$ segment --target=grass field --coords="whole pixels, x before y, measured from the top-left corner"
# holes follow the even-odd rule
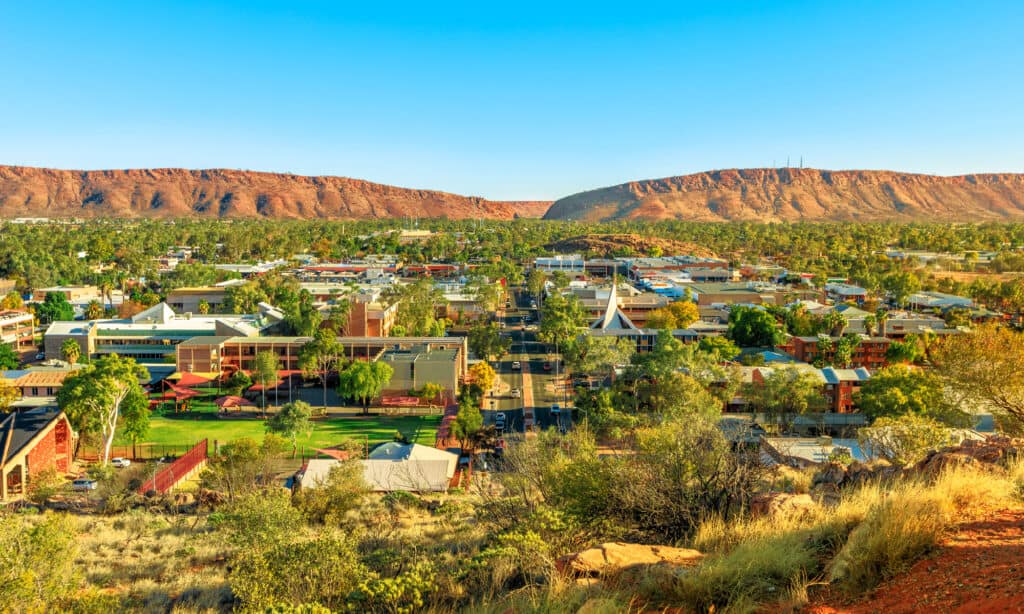
[[[417,443],[433,446],[436,432],[441,420],[440,416],[384,417],[345,416],[347,417],[315,420],[314,429],[307,438],[300,436],[297,443],[301,447],[326,447],[338,444],[347,439],[363,442],[368,438],[371,447],[375,444],[393,440],[396,430]],[[148,436],[139,444],[172,445],[188,445],[206,438],[224,443],[238,438],[249,437],[259,440],[265,434],[264,420],[239,418],[217,419],[214,413],[197,411],[191,414],[182,414],[178,416],[151,416]],[[129,443],[118,440],[116,444],[121,445]]]

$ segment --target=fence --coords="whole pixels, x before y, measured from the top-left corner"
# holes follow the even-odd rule
[[[153,490],[162,494],[179,482],[187,478],[204,464],[208,458],[208,440],[204,439],[183,455],[156,473],[153,478],[143,483],[138,491],[141,495]]]
[[[128,458],[134,461],[141,461],[152,460],[169,457],[175,458],[184,455],[193,448],[195,444],[147,444],[132,445],[115,445],[111,447],[110,458],[115,458],[119,457]],[[92,447],[83,446],[75,457],[79,460],[86,461],[98,461],[100,457],[100,451]]]

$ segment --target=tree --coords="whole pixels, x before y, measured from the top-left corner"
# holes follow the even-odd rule
[[[469,451],[471,441],[475,434],[480,430],[483,425],[483,418],[480,409],[471,396],[463,394],[460,398],[458,412],[455,419],[451,424],[451,432],[453,436],[460,440],[460,444],[464,451]]]
[[[209,303],[206,299],[202,299],[198,302],[197,307],[198,313],[204,315],[209,314],[211,308]]]
[[[500,283],[490,281],[487,276],[480,274],[471,275],[465,286],[466,291],[469,295],[473,296],[476,303],[487,312],[495,312],[501,304],[504,297],[504,288]]]
[[[60,350],[62,359],[71,365],[75,365],[81,357],[81,347],[76,340],[69,338],[62,342]]]
[[[545,285],[547,281],[547,277],[544,272],[535,268],[528,273],[526,280],[526,284],[527,290],[531,297],[539,303],[542,297]]]
[[[832,361],[833,365],[842,368],[848,368],[852,361],[855,350],[860,345],[861,339],[859,335],[853,334],[848,334],[841,337],[836,343]]]
[[[369,413],[369,408],[372,400],[381,393],[390,381],[394,372],[390,364],[382,361],[369,362],[365,361],[357,361],[340,373],[338,393],[342,396],[360,401],[363,407],[364,415]]]
[[[511,337],[504,337],[496,323],[487,323],[481,322],[476,324],[469,329],[467,342],[470,350],[478,357],[487,360],[504,355],[511,347],[512,341]]]
[[[20,394],[18,388],[7,383],[5,379],[0,378],[0,413],[8,413],[11,409],[11,405],[19,398]]]
[[[266,390],[272,383],[276,385],[278,378],[280,366],[277,356],[272,350],[259,351],[255,356],[253,374],[256,383],[261,386],[262,398],[262,410],[265,415],[266,409]]]
[[[773,316],[765,310],[748,306],[734,306],[730,312],[728,328],[728,337],[740,347],[766,347],[778,345],[782,339],[782,335]]]
[[[771,369],[759,369],[762,379],[743,386],[742,394],[754,411],[764,413],[785,431],[790,429],[796,417],[810,413],[821,413],[827,410],[827,401],[822,392],[824,381],[815,373],[789,366]]]
[[[859,428],[857,436],[862,449],[869,457],[880,458],[894,464],[905,465],[916,463],[932,451],[955,443],[951,429],[938,421],[923,415],[906,414],[898,417],[882,417],[876,420],[872,426]]]
[[[95,320],[103,318],[105,314],[105,309],[99,300],[92,300],[87,304],[84,315],[87,320]]]
[[[68,603],[79,588],[81,576],[76,564],[78,551],[78,532],[72,515],[47,513],[33,516],[22,514],[6,514],[0,526],[0,561],[3,580],[0,584],[0,601],[6,611],[19,612],[40,612],[61,610],[60,604]]]
[[[899,306],[903,306],[912,294],[918,292],[921,288],[921,283],[919,277],[908,271],[899,271],[885,276],[882,280],[882,286],[889,294],[890,298],[895,305]]]
[[[439,396],[444,392],[444,388],[439,384],[432,382],[427,382],[420,390],[416,392],[416,396],[423,402],[432,405],[437,401]]]
[[[929,417],[951,426],[970,426],[970,416],[956,407],[946,395],[943,382],[935,373],[904,365],[892,365],[878,371],[862,387],[859,393],[855,396],[854,401],[864,414],[873,419],[885,417],[896,417],[909,414]]]
[[[491,390],[497,377],[496,373],[489,363],[482,361],[473,365],[469,370],[469,374],[472,378],[473,382],[477,384],[485,391]]]
[[[699,319],[699,312],[697,306],[689,301],[676,301],[664,307],[653,311],[648,318],[647,324],[649,328],[674,330],[687,328]]]
[[[339,335],[347,328],[350,319],[352,304],[350,300],[346,298],[336,299],[334,303],[328,307],[327,314],[325,319],[327,327]]]
[[[12,370],[17,369],[20,365],[20,358],[19,356],[10,345],[0,342],[0,369],[7,370]]]
[[[385,292],[383,299],[388,305],[397,304],[396,325],[391,333],[397,336],[396,330],[408,336],[444,336],[445,320],[437,318],[438,310],[447,303],[441,291],[433,285],[428,278],[422,278],[410,284],[390,286]]]
[[[848,325],[848,321],[842,313],[833,309],[824,315],[821,322],[824,330],[829,336],[842,337]]]
[[[917,335],[909,334],[902,340],[893,340],[887,348],[885,355],[886,361],[891,364],[897,363],[914,364],[918,363],[923,359],[924,355],[920,340]]]
[[[0,309],[7,310],[15,310],[23,308],[24,304],[21,295],[16,291],[10,291],[0,302]]]
[[[369,488],[365,481],[363,467],[357,456],[350,449],[350,457],[331,468],[323,482],[310,488],[303,488],[296,493],[293,503],[303,514],[308,522],[325,525],[341,525],[347,513],[357,508]]]
[[[327,407],[327,381],[331,372],[336,370],[344,354],[344,347],[339,341],[334,330],[330,329],[318,329],[313,340],[306,344],[300,349],[298,364],[306,375],[318,377],[321,381],[323,396],[323,407]]]
[[[574,372],[589,373],[607,373],[616,366],[629,364],[635,352],[635,344],[627,339],[611,337],[598,337],[588,334],[582,334],[566,346],[565,353],[565,362]]]
[[[43,302],[36,307],[36,313],[41,323],[48,324],[55,321],[69,321],[74,320],[74,308],[67,300],[64,294],[60,292],[48,292]]]
[[[1024,420],[1024,361],[1024,335],[1004,327],[993,325],[984,325],[976,328],[973,332],[948,336],[934,346],[931,358],[937,373],[948,389],[958,394],[961,402],[982,406],[997,414],[1009,415]]]
[[[266,431],[280,435],[292,443],[292,455],[294,459],[297,448],[297,439],[300,434],[309,434],[313,429],[313,424],[311,420],[312,410],[308,403],[300,400],[284,404],[277,413],[266,422]]]
[[[102,444],[101,463],[106,465],[109,459],[110,450],[119,424],[128,436],[134,439],[143,436],[148,428],[149,410],[147,396],[139,383],[140,379],[148,377],[147,372],[132,359],[112,354],[102,357],[66,378],[57,395],[58,405],[66,412],[73,427],[81,433],[98,435]]]
[[[229,377],[226,383],[226,388],[229,393],[236,396],[241,394],[246,389],[253,385],[252,379],[242,370],[237,370]]]
[[[740,349],[726,337],[721,336],[703,337],[698,344],[698,348],[705,353],[714,354],[719,361],[730,361],[740,354]]]
[[[541,320],[537,337],[543,342],[554,345],[559,351],[563,351],[567,343],[577,337],[587,321],[587,313],[575,295],[565,296],[559,293],[548,296],[541,308]]]
[[[260,443],[250,438],[236,439],[220,447],[219,451],[210,458],[206,468],[199,476],[202,486],[225,494],[230,502],[247,494],[258,490],[271,481],[275,471],[276,462],[282,455],[287,444],[281,437],[268,433]],[[254,526],[246,529],[258,529]],[[258,541],[264,539],[261,535]]]

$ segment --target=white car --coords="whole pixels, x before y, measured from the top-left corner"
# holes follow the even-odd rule
[[[512,370],[521,370],[521,362],[519,361],[513,361],[511,366]]]
[[[130,459],[120,457],[116,457],[111,459],[111,463],[114,467],[119,468],[125,468],[131,465]]]
[[[512,388],[510,391],[510,397],[513,398],[521,398],[522,394],[520,389],[516,388]]]
[[[72,482],[72,489],[75,491],[83,491],[96,490],[98,484],[96,480],[83,478],[81,479],[77,479]]]

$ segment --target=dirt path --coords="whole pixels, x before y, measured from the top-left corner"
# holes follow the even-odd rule
[[[966,523],[947,539],[933,555],[915,564],[910,571],[882,584],[863,600],[843,605],[840,601],[824,596],[805,610],[812,614],[882,614],[909,613],[913,612],[973,614],[1024,613],[1024,509],[1003,509],[987,514],[985,519]]]

